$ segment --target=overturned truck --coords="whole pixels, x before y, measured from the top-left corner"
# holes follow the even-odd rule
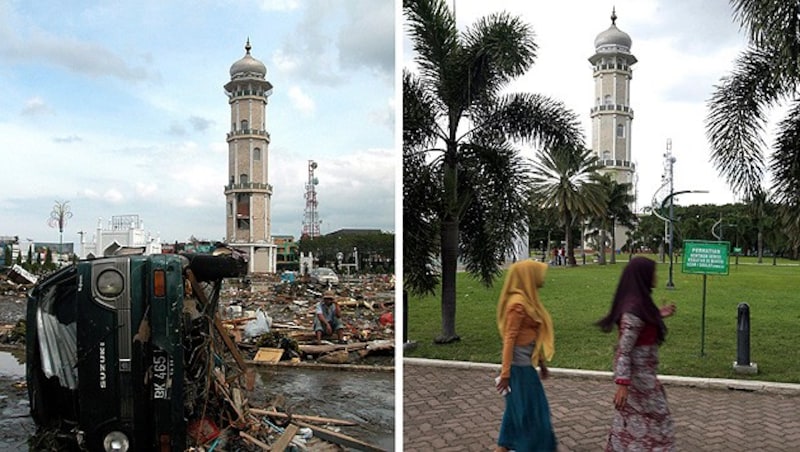
[[[222,339],[217,308],[222,279],[246,275],[246,261],[234,255],[165,255],[121,256],[82,261],[61,270],[41,281],[30,291],[27,310],[27,349],[26,370],[31,413],[39,428],[55,431],[80,447],[94,451],[124,451],[129,450],[182,451],[208,437],[209,413],[224,411],[208,393],[216,388],[211,382],[226,372],[222,346],[217,343]]]

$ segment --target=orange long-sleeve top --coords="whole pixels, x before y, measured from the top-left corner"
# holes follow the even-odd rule
[[[506,316],[503,341],[502,356],[501,378],[509,378],[513,353],[514,345],[526,345],[531,343],[537,338],[539,323],[529,316],[521,304],[515,303],[506,307]]]

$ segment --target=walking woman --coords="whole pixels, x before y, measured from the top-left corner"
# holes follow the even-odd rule
[[[503,340],[501,373],[497,381],[497,390],[505,394],[506,404],[498,439],[497,452],[512,450],[519,452],[550,452],[556,450],[556,439],[552,427],[548,402],[536,368],[540,366],[542,379],[547,378],[548,373],[545,362],[551,360],[554,353],[554,335],[551,317],[539,300],[538,289],[543,286],[547,265],[533,260],[524,260],[511,265],[498,301],[497,320],[499,332]]]
[[[624,269],[617,288],[610,311],[597,325],[605,332],[611,332],[614,326],[618,326],[619,336],[614,361],[614,375],[616,386],[614,398],[615,412],[605,451],[675,451],[674,424],[670,414],[664,389],[657,378],[658,356],[659,345],[664,341],[667,331],[663,318],[670,316],[675,312],[675,304],[665,305],[659,309],[652,300],[651,293],[656,284],[656,262],[643,257],[634,257]]]

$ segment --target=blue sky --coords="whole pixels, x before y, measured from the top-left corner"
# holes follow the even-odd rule
[[[100,217],[106,222],[114,215],[139,214],[147,230],[168,242],[194,237],[218,241],[225,235],[223,187],[227,181],[227,142],[230,110],[223,88],[231,65],[245,54],[244,45],[249,36],[253,56],[267,65],[267,79],[275,86],[266,117],[272,140],[269,150],[269,181],[273,186],[272,233],[298,236],[302,228],[308,159],[317,161],[319,214],[322,234],[342,228],[374,228],[394,232],[395,170],[400,157],[394,150],[395,124],[395,9],[392,1],[351,0],[167,1],[68,2],[0,0],[0,154],[5,171],[0,181],[0,235],[15,235],[40,241],[58,241],[58,231],[46,225],[55,200],[68,200],[73,214],[66,227],[64,241],[78,241],[78,231],[93,231]]]
[[[632,37],[632,52],[639,61],[633,66],[630,105],[635,113],[631,133],[633,159],[637,166],[638,209],[651,205],[654,196],[661,185],[667,138],[672,139],[672,153],[676,160],[674,168],[674,190],[708,190],[709,194],[687,194],[675,199],[681,204],[724,204],[737,200],[710,162],[710,147],[705,135],[704,120],[708,112],[706,103],[720,78],[730,73],[735,58],[746,46],[746,37],[732,17],[732,9],[727,0],[568,0],[557,2],[526,2],[515,0],[497,0],[490,2],[474,2],[459,0],[455,2],[458,28],[463,31],[479,18],[495,12],[506,11],[531,25],[538,45],[537,60],[532,69],[509,86],[509,91],[539,93],[561,101],[580,117],[587,146],[591,146],[591,125],[589,112],[594,103],[593,71],[588,59],[593,54],[595,37],[610,26],[612,8],[616,7],[617,27]],[[403,42],[403,66],[413,68],[413,53],[406,36]],[[536,154],[534,149],[522,148],[524,156],[534,159]],[[779,108],[772,118],[781,118]]]

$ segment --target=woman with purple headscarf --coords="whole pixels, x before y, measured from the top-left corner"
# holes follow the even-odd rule
[[[651,293],[656,284],[656,265],[654,261],[641,257],[634,257],[623,271],[609,313],[596,323],[603,331],[610,332],[616,325],[619,331],[619,338],[614,360],[614,377],[617,388],[614,398],[615,412],[605,451],[629,451],[636,450],[659,451],[675,451],[674,424],[671,417],[664,390],[657,378],[658,356],[659,345],[664,341],[667,331],[663,318],[670,316],[675,312],[675,304],[665,305],[659,309],[653,301]]]

